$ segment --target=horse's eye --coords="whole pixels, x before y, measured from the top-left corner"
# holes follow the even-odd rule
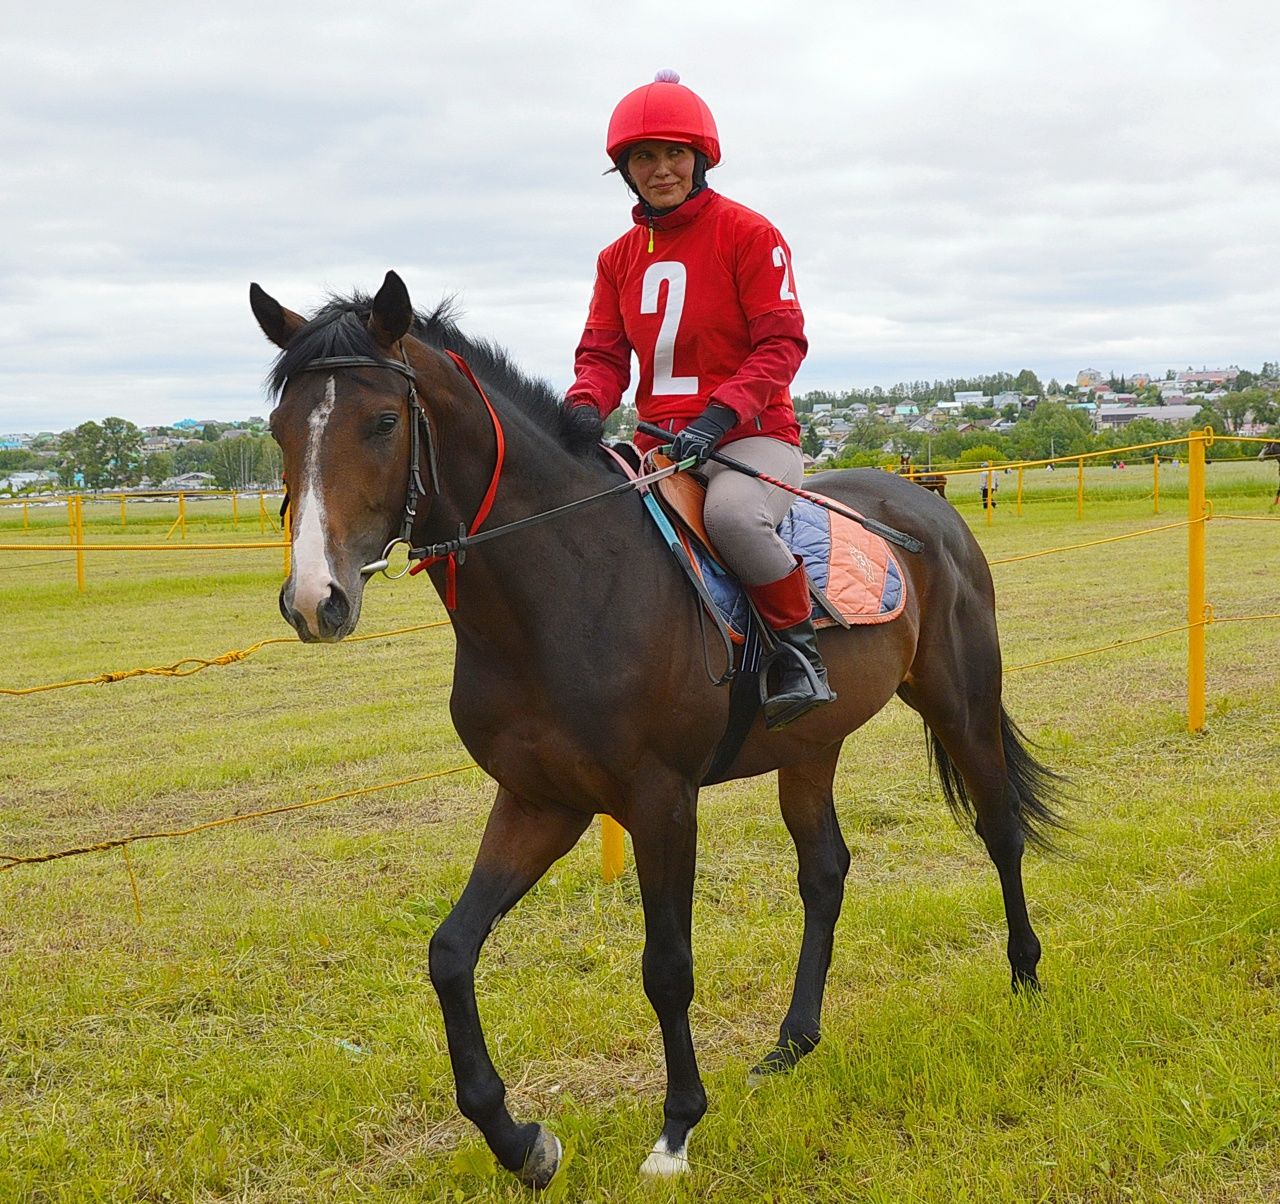
[[[377,434],[384,435],[391,433],[397,426],[399,422],[399,415],[392,413],[383,413],[376,421],[374,429]]]

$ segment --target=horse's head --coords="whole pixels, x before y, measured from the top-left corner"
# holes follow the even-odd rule
[[[328,308],[309,321],[282,306],[254,283],[250,289],[251,309],[267,338],[281,349],[270,381],[279,398],[270,418],[271,431],[282,450],[292,523],[291,572],[280,592],[280,611],[304,641],[338,641],[355,629],[366,581],[360,568],[380,558],[399,533],[405,510],[412,430],[417,419],[410,400],[412,374],[405,367],[403,340],[414,319],[408,291],[399,277],[389,271],[365,318],[350,307]]]

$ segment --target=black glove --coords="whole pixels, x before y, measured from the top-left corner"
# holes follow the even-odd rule
[[[562,407],[560,423],[561,432],[571,450],[581,452],[603,441],[605,422],[595,404],[579,396],[566,399]]]
[[[693,457],[699,466],[705,463],[710,454],[730,430],[739,423],[735,412],[723,404],[711,402],[701,414],[674,436],[669,455],[678,463]]]

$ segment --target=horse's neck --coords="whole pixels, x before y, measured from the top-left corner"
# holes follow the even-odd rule
[[[654,540],[645,538],[643,509],[635,494],[625,494],[494,538],[470,550],[456,570],[458,608],[453,617],[456,629],[480,643],[507,648],[570,638],[566,618],[585,613],[604,613],[631,581],[647,582],[659,574]],[[606,490],[622,482],[596,457],[574,457],[535,427],[533,420],[499,398],[492,398],[503,428],[505,452],[491,509],[478,529],[474,525],[477,509],[493,478],[496,450],[492,424],[485,413],[483,426],[468,412],[464,425],[442,431],[441,446],[484,449],[462,458],[449,451],[441,468],[441,493],[430,514],[430,540],[442,542],[456,536],[462,524],[469,534],[481,534]],[[437,568],[432,577],[447,590],[447,569]]]

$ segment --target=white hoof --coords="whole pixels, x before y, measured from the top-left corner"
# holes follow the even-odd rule
[[[641,1174],[652,1177],[670,1177],[688,1172],[689,1164],[687,1156],[687,1144],[673,1152],[669,1152],[664,1141],[660,1139],[639,1169]]]

